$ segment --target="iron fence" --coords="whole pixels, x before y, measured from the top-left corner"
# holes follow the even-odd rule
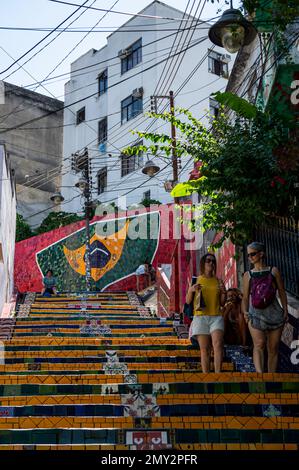
[[[263,242],[266,246],[267,260],[267,264],[273,266],[277,266],[282,274],[286,290],[297,298],[299,298],[299,221],[292,218],[278,217],[269,220],[266,224],[255,230],[255,240]]]

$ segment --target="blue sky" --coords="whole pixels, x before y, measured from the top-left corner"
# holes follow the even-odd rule
[[[15,65],[7,71],[2,72],[17,59],[48,34],[48,31],[30,31],[0,30],[0,64],[1,70],[0,79],[22,86],[26,86],[42,80],[56,67],[58,68],[49,76],[54,76],[68,72],[70,68],[70,63],[91,48],[99,49],[106,44],[106,38],[111,32],[98,32],[88,35],[63,62],[61,65],[57,66],[82,38],[87,33],[81,32],[66,32],[58,36],[58,32],[53,34],[19,62],[24,67],[17,71],[18,66]],[[53,3],[48,0],[13,0],[5,1],[1,0],[1,6],[0,27],[45,28],[54,28],[74,11],[77,7]],[[84,14],[71,25],[72,28],[89,28],[95,25],[105,13],[98,11],[81,9],[61,27],[67,25],[84,10]],[[47,90],[41,86],[30,87],[41,93],[56,97],[63,100],[64,84],[68,79],[68,75],[52,83],[44,84]],[[137,13],[150,3],[150,0],[119,0],[115,6],[114,10],[132,13]],[[99,27],[113,28],[119,27],[131,17],[118,14],[110,13],[99,23]],[[213,5],[210,0],[205,5],[201,18],[208,19],[216,16],[219,5],[216,1]],[[110,9],[116,0],[95,0],[89,0],[87,4],[99,8]],[[166,0],[163,2],[184,11],[189,0]],[[49,45],[26,64],[25,63],[29,58],[52,40]],[[73,3],[82,4],[84,0],[65,0]],[[220,0],[220,5],[224,6],[224,0]],[[189,8],[193,4],[193,0],[189,4]]]

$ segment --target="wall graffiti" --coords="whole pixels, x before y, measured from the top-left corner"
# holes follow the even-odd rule
[[[148,214],[143,214],[125,219],[113,219],[109,221],[100,221],[90,224],[90,236],[91,290],[101,290],[113,283],[130,275],[134,274],[139,265],[145,262],[145,258],[151,263],[156,252],[159,236],[159,212]],[[85,255],[86,251],[85,228],[78,231],[63,239],[57,241],[36,254],[37,265],[44,276],[48,268],[52,268],[58,281],[57,288],[61,291],[79,291],[85,289]],[[136,228],[136,223],[145,226],[147,235],[151,224],[155,225],[157,230],[151,237],[131,239],[130,228],[133,224]]]
[[[97,291],[106,289],[133,290],[136,280],[135,272],[138,266],[146,262],[156,264],[158,259],[164,260],[171,256],[173,249],[173,240],[160,240],[160,228],[161,210],[147,211],[137,214],[128,214],[124,217],[103,219],[92,221],[90,225],[91,281],[91,289]],[[86,235],[84,222],[79,222],[23,241],[16,244],[15,284],[20,292],[31,291],[39,292],[42,288],[42,279],[48,269],[52,268],[58,281],[58,291],[84,291],[86,286],[85,279],[85,269]]]

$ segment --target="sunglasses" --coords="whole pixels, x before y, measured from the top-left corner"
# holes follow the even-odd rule
[[[257,255],[257,254],[261,252],[259,251],[255,252],[248,253],[247,257],[248,256],[249,257],[253,257]]]
[[[210,258],[207,258],[205,261],[205,263],[211,263],[215,264],[215,260]]]

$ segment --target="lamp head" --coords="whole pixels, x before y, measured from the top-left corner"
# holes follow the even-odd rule
[[[143,173],[150,177],[152,177],[157,173],[160,171],[160,167],[154,164],[155,163],[151,160],[149,160],[145,165],[142,170]]]
[[[255,28],[251,22],[247,21],[239,10],[231,8],[225,11],[222,16],[209,30],[209,38],[213,44],[225,48],[228,52],[233,53],[237,52],[242,46],[250,44],[256,36],[257,32]]]
[[[55,205],[59,205],[60,203],[64,201],[64,197],[62,195],[59,191],[55,192],[50,198],[50,199]]]
[[[76,187],[82,191],[83,192],[84,192],[86,188],[87,190],[88,185],[88,181],[85,179],[87,178],[81,177],[75,185],[75,187]]]

